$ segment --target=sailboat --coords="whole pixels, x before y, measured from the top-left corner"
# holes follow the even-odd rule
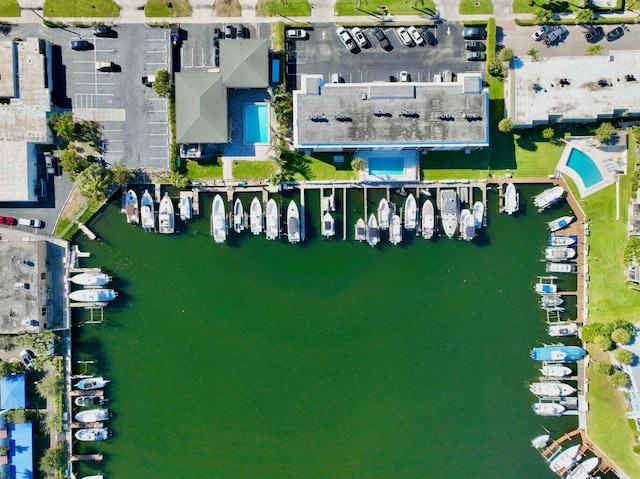
[[[252,234],[257,235],[261,234],[263,230],[263,216],[262,205],[260,201],[257,197],[254,197],[251,203],[250,208],[250,222],[251,230]]]

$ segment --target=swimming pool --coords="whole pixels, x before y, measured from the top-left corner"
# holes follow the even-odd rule
[[[566,163],[567,167],[575,171],[579,175],[587,189],[592,187],[603,181],[603,177],[598,167],[590,157],[580,150],[573,148],[572,149]]]
[[[254,144],[261,144],[268,143],[269,139],[268,126],[268,105],[265,103],[248,103],[244,105],[244,139],[245,143]]]
[[[368,159],[369,175],[388,176],[399,176],[404,174],[404,157],[370,157]]]

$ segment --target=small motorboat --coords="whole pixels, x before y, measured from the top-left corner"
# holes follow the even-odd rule
[[[563,397],[572,395],[576,392],[575,388],[567,384],[557,381],[547,381],[543,382],[535,382],[530,385],[529,390],[535,395],[543,397]]]
[[[290,243],[299,243],[301,239],[300,228],[300,218],[299,211],[297,205],[295,201],[291,200],[288,206],[287,211],[287,229],[288,239]]]
[[[552,324],[548,326],[548,334],[553,337],[577,336],[579,331],[579,326],[575,323],[568,323],[558,323]]]
[[[380,230],[386,230],[389,228],[390,220],[390,209],[389,204],[386,198],[382,198],[379,203],[377,214],[378,214],[378,223]]]
[[[150,193],[146,189],[142,196],[141,201],[141,213],[142,227],[147,231],[151,231],[155,230],[155,208],[153,199]]]
[[[530,354],[532,359],[540,361],[546,361],[567,362],[576,361],[583,357],[586,353],[586,351],[580,347],[576,346],[556,345],[552,346],[548,346],[533,348]]]
[[[356,223],[355,226],[355,232],[354,236],[356,241],[365,241],[367,236],[366,231],[366,224],[363,218],[359,218]]]
[[[234,203],[233,216],[233,228],[236,233],[240,233],[245,228],[244,221],[244,209],[240,198],[236,198]]]
[[[393,215],[391,221],[390,231],[389,236],[390,242],[395,245],[399,244],[402,240],[402,229],[401,220],[399,215]]]
[[[568,216],[563,216],[552,221],[548,223],[548,227],[552,233],[553,232],[558,231],[566,227],[570,224],[575,220],[575,216],[566,215]]]
[[[211,219],[214,239],[216,243],[221,244],[226,240],[226,233],[227,227],[225,206],[221,196],[218,193],[214,198],[212,206],[212,215]]]
[[[545,190],[536,196],[534,198],[534,205],[541,211],[551,206],[557,202],[563,197],[565,193],[564,189],[560,186],[555,186]]]
[[[328,211],[323,215],[322,226],[322,236],[327,237],[331,237],[335,235],[335,222],[330,212]]]
[[[429,198],[423,203],[421,215],[422,225],[422,234],[423,238],[428,239],[432,239],[435,229],[435,215],[433,203]]]
[[[417,205],[416,200],[413,194],[409,194],[405,200],[404,213],[404,226],[408,231],[412,231],[416,229],[417,225],[418,215]]]
[[[460,217],[460,230],[461,238],[467,241],[471,241],[475,236],[475,223],[473,215],[470,210],[465,208],[461,210]]]
[[[75,406],[83,407],[100,406],[104,404],[104,399],[100,396],[89,395],[91,396],[79,396],[74,399]]]
[[[181,221],[186,222],[192,218],[192,196],[181,196],[179,204],[179,209]]]
[[[575,274],[577,271],[577,265],[572,263],[562,263],[546,262],[546,272],[555,273],[568,273]]]
[[[261,234],[263,230],[263,216],[262,205],[260,201],[257,197],[254,197],[251,203],[250,208],[250,225],[252,234],[257,235]]]
[[[563,474],[572,467],[573,467],[575,459],[579,452],[581,445],[580,444],[569,447],[557,455],[549,464],[551,470],[556,473]],[[557,403],[556,406],[560,406]]]
[[[104,421],[108,420],[111,416],[109,410],[105,408],[100,408],[96,409],[90,409],[79,412],[74,416],[76,421],[83,423],[92,423]]]
[[[538,402],[533,405],[532,408],[535,413],[541,416],[559,416],[563,414],[566,409],[563,405],[555,403]]]
[[[372,246],[376,246],[379,242],[379,238],[380,238],[377,220],[374,214],[371,214],[368,221],[367,226],[367,240],[368,244]]]
[[[572,470],[567,474],[566,479],[591,479],[592,477],[590,473],[597,468],[600,462],[600,458],[596,457],[592,457],[581,462]]]
[[[566,236],[564,235],[549,235],[548,246],[572,246],[577,245],[578,237],[573,235]]]
[[[480,201],[476,201],[473,206],[473,213],[474,225],[476,230],[480,230],[482,228],[484,219],[484,213],[485,209],[484,204]]]
[[[567,261],[574,258],[576,255],[575,249],[568,247],[550,247],[545,249],[545,258],[550,261],[555,262]]]
[[[93,428],[79,429],[75,434],[75,438],[81,441],[102,441],[107,440],[109,436],[109,432],[108,428]]]
[[[543,309],[548,309],[555,308],[563,304],[564,301],[560,295],[554,294],[543,294],[541,297],[540,304]]]
[[[458,197],[455,190],[447,189],[443,189],[440,193],[441,199],[440,208],[443,230],[447,236],[447,237],[452,238],[458,228],[459,206]]]
[[[112,280],[112,277],[105,273],[101,272],[87,272],[72,276],[70,281],[75,284],[89,287],[104,286]]]
[[[159,233],[166,234],[173,234],[175,230],[175,213],[173,203],[167,192],[165,195],[162,199],[159,206],[158,222],[159,226]]]
[[[531,441],[531,445],[535,448],[537,449],[541,449],[545,447],[548,443],[550,436],[549,434],[544,434],[546,435],[542,435],[538,436]]]
[[[74,291],[69,294],[69,299],[73,301],[90,303],[95,302],[104,302],[114,300],[117,296],[117,291],[110,289],[86,289]]]
[[[550,283],[540,283],[542,282],[535,284],[535,289],[536,293],[541,294],[553,294],[557,293],[558,289],[556,284]]]
[[[505,190],[504,197],[504,212],[509,215],[513,214],[519,210],[519,195],[513,183],[508,183]]]
[[[125,202],[125,213],[127,218],[127,222],[131,224],[139,224],[140,222],[139,208],[138,203],[138,199],[137,195],[134,190],[129,189],[126,195]]]
[[[267,203],[266,218],[266,238],[269,240],[276,240],[279,236],[279,214],[278,205],[272,197]]]
[[[101,377],[92,377],[86,378],[81,380],[73,386],[80,390],[89,390],[100,389],[104,387],[109,381]]]
[[[572,375],[572,370],[568,367],[560,364],[548,363],[550,364],[545,364],[540,368],[540,372],[546,377],[564,377]]]
[[[100,474],[100,475],[83,476],[83,478],[81,479],[104,479],[104,476]]]

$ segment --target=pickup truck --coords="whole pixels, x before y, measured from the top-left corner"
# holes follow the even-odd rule
[[[568,34],[568,28],[564,25],[559,25],[558,27],[547,33],[547,37],[544,41],[544,44],[551,45],[560,41],[562,37]]]

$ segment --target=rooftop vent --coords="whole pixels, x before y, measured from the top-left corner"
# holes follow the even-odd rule
[[[384,112],[384,111],[379,110],[375,112],[374,111],[374,116],[378,117],[391,118],[392,116],[392,114],[388,112]]]
[[[455,119],[453,115],[449,114],[440,114],[438,118],[443,121],[455,121]]]
[[[631,74],[627,74],[626,76],[625,74],[625,79],[627,82],[631,82],[636,81],[636,80],[635,76]]]
[[[481,115],[473,114],[467,114],[463,117],[468,121],[471,122],[476,121],[480,121],[482,120],[482,116]]]
[[[329,121],[324,114],[320,114],[322,115],[318,115],[312,116],[311,115],[310,120],[314,122],[322,122],[326,123],[329,122]]]
[[[353,121],[352,118],[346,115],[336,115],[335,118],[337,121],[342,122],[351,122]]]

